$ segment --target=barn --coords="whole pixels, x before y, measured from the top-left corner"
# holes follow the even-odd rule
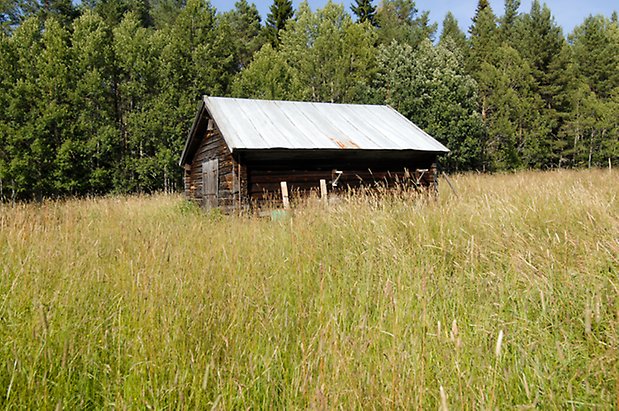
[[[186,196],[199,202],[206,207],[219,207],[227,211],[277,205],[288,200],[292,201],[313,190],[333,191],[379,184],[389,187],[404,182],[417,186],[436,187],[436,156],[450,151],[390,106],[259,100],[215,97],[205,96],[201,101],[190,131],[179,163],[184,169],[184,187]]]

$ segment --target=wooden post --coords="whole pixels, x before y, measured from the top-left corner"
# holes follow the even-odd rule
[[[436,163],[432,163],[430,169],[432,181],[431,183],[433,187],[432,187],[435,196],[438,196],[438,172],[437,165]]]
[[[608,159],[608,163],[609,171],[612,171],[612,162],[610,156]]]
[[[327,189],[326,180],[324,179],[320,179],[320,185],[321,199],[325,200],[326,202],[327,198]]]
[[[290,208],[289,201],[287,184],[284,180],[280,183],[281,185],[282,197],[284,209],[288,209]]]

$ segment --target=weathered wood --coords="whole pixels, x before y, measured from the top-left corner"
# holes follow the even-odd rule
[[[219,160],[216,158],[207,161],[203,163],[202,183],[204,187],[204,205],[209,208],[217,207],[219,204]]]
[[[281,185],[282,199],[283,205],[285,209],[289,209],[290,205],[289,206],[288,190],[287,183],[284,181],[283,181],[279,184]]]
[[[232,171],[236,164],[220,132],[216,128],[213,130],[206,131],[200,144],[196,151],[185,177],[185,192],[188,197],[209,206],[217,206],[212,193],[215,186],[206,187],[205,183],[205,175],[202,169],[204,163],[214,159],[218,160],[216,176],[213,182],[216,186],[216,191],[220,196],[227,191],[232,190],[233,182]],[[205,201],[205,195],[208,195],[209,200]],[[214,169],[211,173],[215,174]],[[209,194],[206,194],[208,189]]]
[[[225,211],[236,210],[245,210],[251,207],[284,206],[284,197],[281,183],[286,181],[287,197],[287,205],[313,192],[322,198],[328,197],[327,185],[332,183],[336,176],[335,170],[342,170],[335,192],[364,187],[380,187],[387,190],[405,187],[435,187],[437,171],[431,166],[436,156],[425,155],[399,159],[395,162],[380,156],[376,158],[356,158],[348,156],[348,151],[342,151],[342,159],[288,159],[284,152],[276,161],[257,161],[255,157],[249,163],[245,158],[246,152],[235,152],[234,157],[216,126],[211,130],[205,130],[202,140],[191,158],[191,163],[184,167],[184,182],[185,192],[188,197],[208,206],[216,206]],[[202,165],[217,158],[217,167],[203,169]]]

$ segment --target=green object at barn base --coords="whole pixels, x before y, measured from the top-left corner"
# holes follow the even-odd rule
[[[289,212],[287,210],[277,209],[279,210],[275,210],[271,211],[271,220],[274,221],[282,221],[286,220],[289,216]]]

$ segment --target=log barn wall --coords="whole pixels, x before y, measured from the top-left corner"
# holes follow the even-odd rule
[[[209,160],[218,159],[218,191],[217,206],[227,211],[246,207],[247,180],[245,167],[234,159],[219,130],[215,128],[204,132],[200,145],[196,151],[191,164],[185,166],[185,193],[188,198],[199,203],[200,205],[205,206],[204,197],[204,186],[202,168],[203,163]]]
[[[290,200],[294,201],[308,194],[313,190],[319,192],[319,183],[322,178],[327,181],[328,192],[339,192],[362,187],[381,187],[389,189],[397,186],[433,188],[435,184],[436,170],[432,163],[399,165],[390,167],[383,165],[367,163],[364,168],[361,164],[354,168],[348,167],[335,167],[328,169],[318,169],[307,167],[302,169],[273,167],[269,168],[263,166],[253,167],[248,167],[249,197],[251,204],[260,208],[266,205],[278,205],[282,202],[280,183],[285,180],[288,187]],[[337,176],[335,169],[342,172],[337,182],[337,186],[333,187],[331,183]],[[428,170],[423,172],[415,171],[420,169]]]
[[[207,206],[204,196],[202,165],[209,160],[218,159],[218,196],[216,206],[227,212],[247,209],[251,207],[259,208],[281,205],[281,181],[287,182],[291,201],[295,201],[314,190],[318,192],[321,178],[326,180],[329,192],[337,192],[358,188],[362,186],[392,188],[396,186],[420,187],[433,188],[436,182],[435,155],[425,155],[411,159],[394,161],[381,160],[379,155],[372,159],[350,159],[343,150],[340,154],[340,158],[316,159],[316,152],[313,159],[287,158],[286,154],[278,154],[275,159],[270,155],[263,158],[258,154],[252,153],[251,161],[243,160],[243,153],[233,157],[219,129],[203,131],[203,136],[190,165],[185,165],[185,193],[187,197],[203,206]],[[335,188],[330,184],[337,176],[335,170],[342,171]]]

